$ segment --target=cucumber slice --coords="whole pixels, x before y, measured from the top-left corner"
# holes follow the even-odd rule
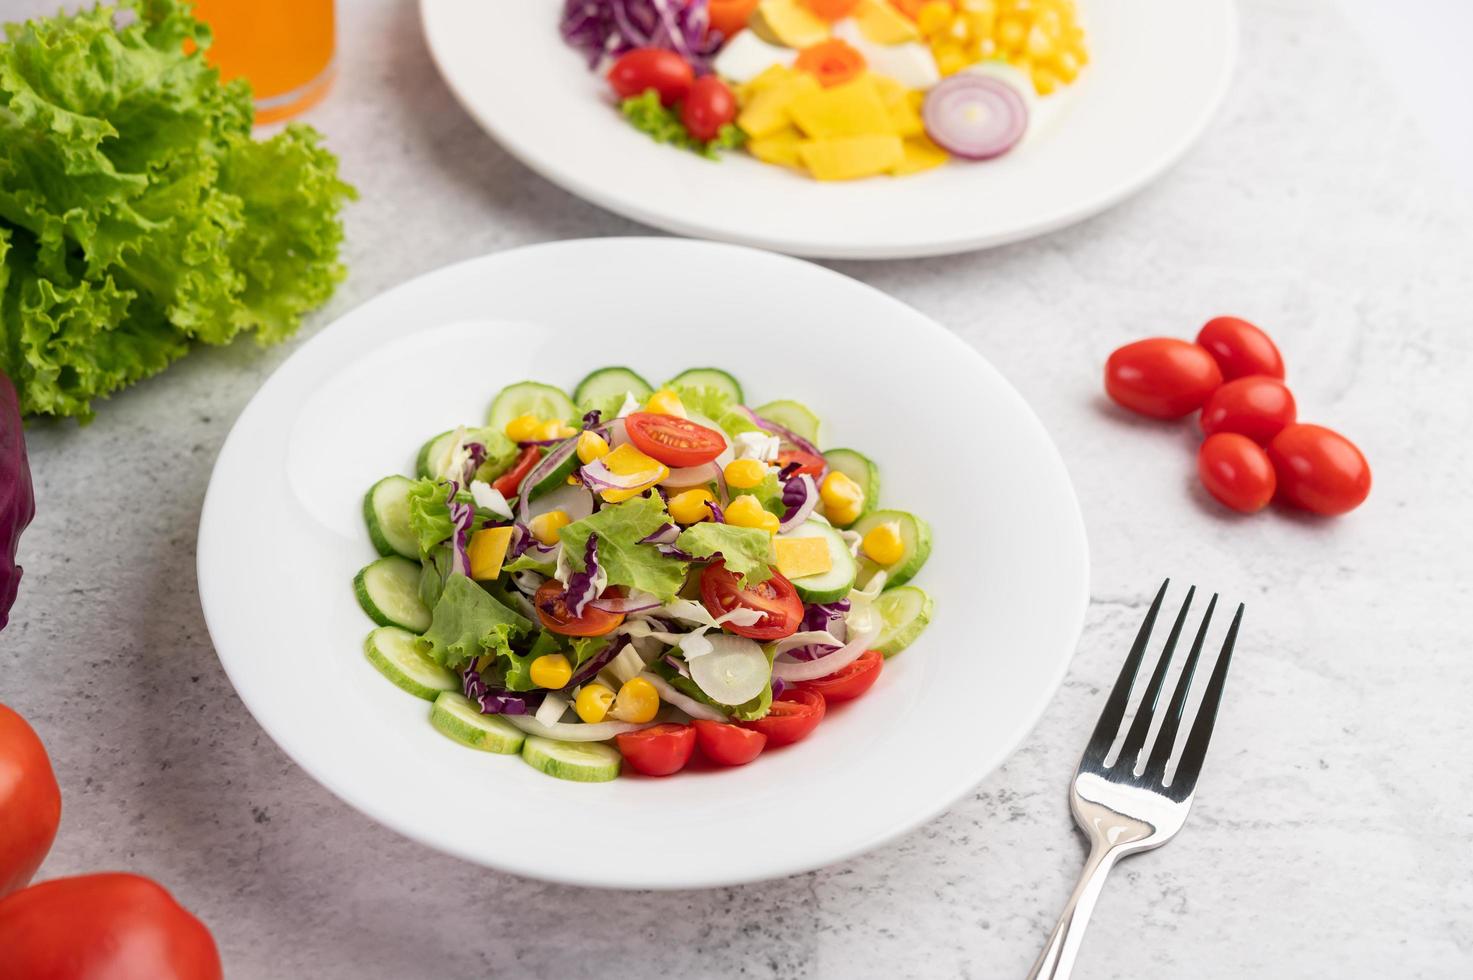
[[[567,455],[557,466],[547,471],[545,475],[541,475],[537,481],[528,491],[529,502],[550,492],[568,485],[568,478],[581,463],[574,449],[577,437],[572,438],[549,448],[548,456],[564,451]]]
[[[453,740],[474,749],[499,754],[515,754],[522,750],[525,738],[523,733],[499,716],[482,714],[476,705],[457,691],[447,690],[436,698],[429,718],[434,728]]]
[[[743,390],[739,382],[727,372],[716,368],[690,368],[666,382],[666,387],[674,388],[683,387],[705,387],[717,389],[730,396],[733,404],[741,404],[745,401]]]
[[[917,573],[929,557],[932,543],[929,525],[923,520],[907,512],[895,510],[877,510],[865,515],[851,526],[852,530],[863,535],[882,523],[893,521],[899,525],[904,551],[900,560],[887,568],[888,575],[883,589],[887,590],[905,583]],[[861,549],[860,568],[857,584],[862,589],[880,566],[864,555]]]
[[[795,578],[790,581],[801,598],[807,603],[823,603],[836,601],[846,596],[853,587],[859,570],[858,564],[850,552],[847,542],[831,525],[808,521],[783,536],[792,538],[811,537],[821,537],[825,539],[833,564],[829,572]]]
[[[380,480],[371,487],[365,496],[363,510],[371,541],[380,554],[386,556],[397,554],[416,561],[419,556],[418,539],[410,523],[407,495],[414,482],[402,476],[395,475]]]
[[[874,509],[880,497],[881,484],[879,470],[875,463],[861,453],[851,449],[843,448],[825,451],[824,457],[829,470],[842,473],[857,483],[863,490],[864,498],[859,517]]]
[[[417,634],[426,631],[431,623],[431,611],[420,599],[419,588],[422,566],[397,555],[379,559],[362,569],[354,579],[354,589],[360,605],[373,621],[380,626],[397,626]]]
[[[802,403],[790,400],[780,400],[767,403],[752,410],[760,417],[784,427],[810,442],[817,443],[820,424],[818,416]]]
[[[418,453],[415,472],[421,477],[440,479],[445,475],[438,470],[450,451],[456,430],[452,429],[441,433],[426,441]],[[466,428],[465,438],[469,441],[476,441],[484,444],[490,442],[496,430],[489,427],[482,428]]]
[[[882,592],[875,602],[875,608],[882,617],[883,627],[874,647],[887,658],[895,655],[912,643],[923,631],[931,620],[934,609],[934,601],[927,593],[918,587],[906,585]]]
[[[460,683],[459,678],[441,665],[417,651],[414,645],[416,635],[397,627],[387,626],[372,631],[365,640],[364,649],[368,660],[392,683],[417,697],[434,701],[441,692],[458,690]]]
[[[522,749],[522,757],[525,762],[544,773],[561,779],[586,782],[601,782],[615,779],[620,772],[621,756],[612,747],[596,742],[567,742],[536,736],[526,736]]]
[[[574,390],[573,399],[580,411],[585,412],[611,402],[623,403],[625,394],[630,394],[643,403],[654,390],[644,378],[629,368],[620,366],[603,368],[592,372],[581,381]]]
[[[571,421],[581,417],[575,405],[562,390],[537,382],[527,381],[511,385],[503,389],[492,402],[487,419],[487,427],[503,433],[508,422],[524,414],[531,414],[540,419]]]

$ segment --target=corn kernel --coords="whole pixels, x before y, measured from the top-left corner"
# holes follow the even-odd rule
[[[885,566],[891,565],[901,560],[904,555],[904,544],[898,522],[891,521],[878,525],[869,531],[862,540],[862,549],[867,556],[879,564]]]
[[[767,472],[767,465],[755,459],[735,459],[725,467],[724,474],[727,484],[738,489],[747,489],[758,486],[765,479]]]
[[[996,28],[996,39],[1000,47],[1010,51],[1019,48],[1024,42],[1027,32],[1027,27],[1022,20],[1014,16],[1010,16],[999,21]]]
[[[833,470],[824,480],[820,490],[820,498],[824,505],[826,515],[830,521],[839,526],[848,525],[858,518],[864,507],[865,495],[863,488],[855,481],[843,473]]]
[[[537,441],[539,438],[543,422],[534,415],[528,413],[517,417],[508,422],[504,433],[515,442]]]
[[[724,512],[727,523],[736,526],[766,529],[775,532],[780,524],[776,516],[765,510],[755,496],[748,494],[742,494],[733,499],[727,506]]]
[[[1032,76],[1034,88],[1039,95],[1049,95],[1058,89],[1060,82],[1059,77],[1045,68],[1035,67]]]
[[[686,411],[678,395],[670,389],[662,389],[652,394],[647,401],[644,410],[650,413],[677,416],[683,418],[687,417]]]
[[[957,44],[949,42],[937,45],[933,52],[937,65],[938,70],[942,75],[947,76],[957,73],[971,63],[965,50]]]
[[[658,692],[646,679],[636,676],[625,682],[620,688],[609,713],[617,720],[638,724],[642,724],[653,720],[659,709],[660,703]]]
[[[1052,52],[1054,46],[1052,41],[1038,24],[1034,24],[1028,32],[1025,42],[1025,49],[1030,57],[1037,59],[1044,58]]]
[[[932,0],[921,7],[917,13],[916,18],[917,27],[924,35],[929,35],[945,29],[951,22],[954,16],[951,5],[943,0]]]
[[[703,488],[698,488],[685,491],[670,498],[667,506],[671,517],[677,522],[684,525],[694,524],[712,518],[711,510],[705,505],[715,499],[711,492]]]
[[[610,448],[606,440],[597,433],[590,430],[586,430],[580,434],[576,447],[576,453],[581,463],[588,464],[604,456],[609,453]]]
[[[547,441],[570,438],[578,431],[560,420],[550,420],[542,424],[537,438],[542,441]]]
[[[571,522],[568,513],[558,508],[532,518],[528,526],[532,534],[541,544],[549,546],[556,544],[559,539],[559,530]]]
[[[546,654],[533,660],[530,667],[530,678],[536,686],[551,689],[559,689],[566,685],[572,676],[572,665],[564,654]]]
[[[604,720],[615,697],[614,692],[604,685],[597,683],[590,683],[581,686],[575,700],[574,709],[581,721],[594,725]]]

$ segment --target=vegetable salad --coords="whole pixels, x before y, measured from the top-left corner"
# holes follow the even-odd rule
[[[566,0],[561,27],[565,40],[584,54],[591,69],[605,72],[627,120],[653,138],[712,157],[739,147],[762,161],[828,181],[913,174],[957,160],[987,160],[1007,153],[1028,134],[1041,103],[1075,82],[1090,58],[1073,0]]]
[[[648,775],[666,775],[682,768],[696,749],[717,765],[744,765],[767,748],[800,740],[821,721],[829,704],[858,697],[874,684],[886,660],[912,642],[930,621],[932,600],[909,582],[930,555],[930,530],[924,519],[900,510],[879,509],[880,475],[874,463],[854,449],[817,449],[819,418],[804,405],[784,399],[749,409],[738,381],[716,368],[691,369],[656,390],[635,372],[623,367],[595,371],[569,394],[536,381],[512,385],[496,396],[484,426],[462,426],[431,437],[418,452],[416,476],[389,475],[368,489],[363,507],[370,538],[381,556],[358,573],[354,588],[364,611],[379,625],[365,640],[366,658],[398,687],[433,702],[431,724],[456,741],[485,751],[516,754],[550,776],[585,781],[612,780],[624,766]]]

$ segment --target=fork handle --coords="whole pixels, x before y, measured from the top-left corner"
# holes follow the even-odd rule
[[[1119,846],[1098,840],[1092,843],[1089,855],[1077,885],[1047,943],[1028,975],[1028,980],[1066,980],[1071,974],[1090,917],[1101,892],[1108,873],[1123,854]]]

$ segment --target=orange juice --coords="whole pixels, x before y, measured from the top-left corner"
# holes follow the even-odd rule
[[[292,116],[322,99],[331,83],[335,37],[334,0],[195,0],[195,15],[211,27],[214,41],[207,53],[208,60],[219,68],[225,81],[243,75],[252,85],[257,107],[256,122],[264,123]]]

